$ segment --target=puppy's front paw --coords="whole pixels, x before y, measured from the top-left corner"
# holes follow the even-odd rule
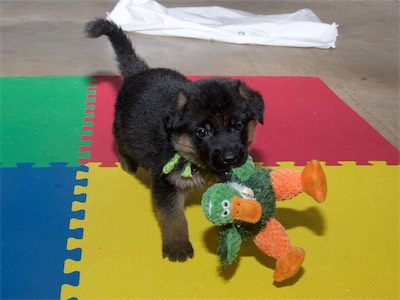
[[[183,262],[187,260],[187,258],[193,258],[194,254],[194,251],[190,241],[178,241],[180,242],[176,242],[165,244],[163,247],[163,258],[167,258],[171,261],[176,261]]]

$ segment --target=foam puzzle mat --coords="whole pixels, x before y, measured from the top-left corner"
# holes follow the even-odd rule
[[[216,255],[218,228],[207,221],[200,207],[201,190],[195,191],[189,197],[186,210],[191,240],[195,250],[195,257],[184,263],[173,263],[161,257],[161,237],[151,200],[148,174],[141,168],[135,177],[123,172],[118,163],[111,132],[114,101],[122,79],[118,76],[76,77],[47,77],[1,78],[1,165],[1,299],[264,299],[268,298],[399,299],[400,247],[400,153],[329,89],[320,79],[312,77],[238,77],[263,95],[267,107],[264,126],[259,126],[251,152],[256,161],[272,168],[285,167],[299,169],[310,159],[322,160],[328,180],[328,196],[325,203],[317,204],[304,194],[292,200],[278,203],[276,217],[286,228],[293,245],[306,249],[306,258],[299,273],[283,283],[274,283],[272,277],[275,261],[261,253],[251,241],[243,244],[236,262],[229,270],[222,271]]]

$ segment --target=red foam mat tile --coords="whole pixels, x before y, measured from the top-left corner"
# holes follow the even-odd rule
[[[261,93],[266,103],[265,121],[264,125],[257,128],[255,141],[251,149],[251,153],[256,161],[272,166],[281,161],[292,161],[299,165],[304,165],[309,159],[318,159],[325,162],[329,165],[338,165],[338,161],[354,161],[358,164],[366,164],[370,161],[385,161],[392,166],[400,163],[400,155],[398,150],[385,139],[363,119],[340,99],[326,84],[316,77],[289,77],[235,76],[245,82],[251,87]],[[81,163],[92,162],[100,162],[104,167],[114,166],[118,160],[112,135],[112,122],[114,110],[114,105],[118,90],[122,82],[121,77],[115,76],[96,76],[97,85],[91,141],[91,147],[83,149],[91,152],[90,159],[81,159]],[[206,76],[188,76],[192,80],[198,80]]]

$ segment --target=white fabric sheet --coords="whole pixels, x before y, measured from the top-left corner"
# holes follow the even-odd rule
[[[302,9],[294,13],[275,15],[255,15],[247,12],[215,6],[209,7],[189,7],[167,8],[152,0],[120,0],[112,11],[108,15],[108,19],[120,26],[124,31],[134,31],[142,34],[171,36],[202,39],[233,43],[281,46],[329,48],[334,48],[338,33],[336,23],[330,24],[323,23],[310,9]]]

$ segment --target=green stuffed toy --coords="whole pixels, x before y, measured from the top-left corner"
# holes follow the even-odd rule
[[[232,170],[229,175],[229,181],[222,183],[217,183],[212,186],[203,194],[202,203],[203,211],[209,221],[219,226],[223,226],[220,232],[219,242],[217,253],[224,267],[229,267],[235,260],[243,241],[252,239],[260,250],[267,255],[277,259],[274,275],[275,281],[280,282],[293,276],[299,271],[305,255],[304,249],[291,246],[285,229],[274,217],[275,201],[290,199],[302,192],[306,192],[318,202],[325,201],[327,190],[326,177],[318,161],[310,161],[302,171],[288,169],[274,170],[256,167],[250,155],[245,164]]]

